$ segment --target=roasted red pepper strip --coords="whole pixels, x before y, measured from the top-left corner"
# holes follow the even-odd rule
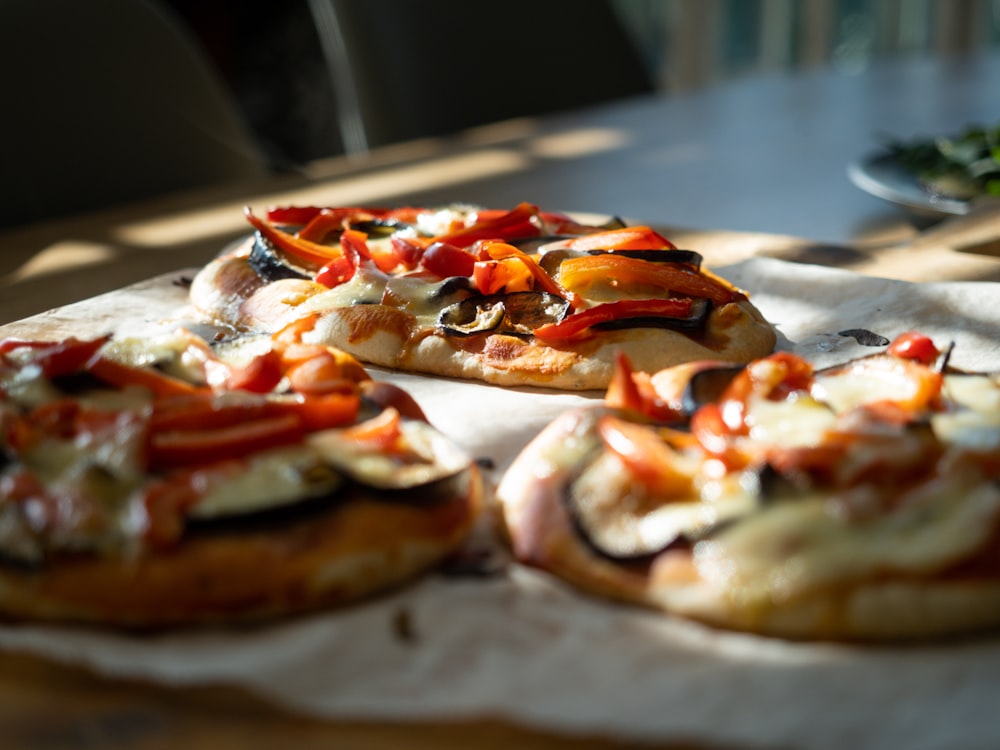
[[[361,407],[361,398],[355,393],[326,393],[317,395],[297,394],[288,401],[286,408],[297,413],[306,428],[310,432],[349,425],[356,419]]]
[[[610,231],[597,226],[582,224],[570,217],[560,213],[541,211],[540,215],[546,227],[546,233],[557,235],[578,235],[591,234],[606,231]]]
[[[598,433],[605,447],[622,462],[634,479],[662,499],[677,498],[690,499],[694,492],[692,477],[679,469],[677,454],[655,431],[644,425],[612,415],[605,415],[598,421]]]
[[[791,393],[809,391],[813,382],[814,374],[812,365],[800,356],[787,352],[776,352],[750,364],[731,381],[718,401],[722,422],[732,434],[746,434],[750,428],[744,423],[748,404],[752,396],[777,401],[786,399]]]
[[[645,372],[634,372],[630,361],[625,354],[619,352],[616,357],[616,367],[604,397],[604,403],[608,406],[619,409],[637,412],[657,422],[672,422],[678,420],[681,416],[680,412],[674,409],[659,396],[652,384],[650,374]]]
[[[487,218],[479,220],[471,226],[435,238],[436,241],[441,241],[459,247],[467,247],[480,240],[494,239],[499,240],[539,236],[541,231],[537,224],[538,208],[528,203],[522,203],[510,211],[498,216],[486,214]]]
[[[318,206],[287,206],[285,207],[272,207],[267,210],[266,215],[267,220],[276,223],[285,225],[304,226],[322,212],[324,209]]]
[[[538,338],[548,341],[573,340],[589,336],[591,327],[598,324],[622,319],[655,316],[682,318],[689,316],[692,311],[693,300],[689,298],[667,298],[669,299],[627,300],[606,303],[574,313],[557,323],[544,325],[534,330],[534,335]]]
[[[407,223],[415,223],[418,215],[424,209],[408,206],[393,208],[365,207],[276,206],[268,209],[266,215],[268,221],[285,225],[291,225],[303,227],[323,212],[341,213],[348,216],[354,217],[395,219]]]
[[[424,268],[440,278],[445,278],[453,276],[472,276],[476,262],[476,258],[472,253],[445,242],[433,242],[423,253],[420,259],[420,265]]]
[[[285,414],[213,429],[199,428],[188,430],[154,432],[150,437],[149,455],[150,466],[153,470],[198,465],[239,458],[251,453],[285,445],[300,443],[305,438],[306,430],[300,419],[294,414]]]
[[[568,241],[568,247],[580,250],[607,249],[628,250],[651,249],[676,249],[675,245],[667,239],[647,226],[633,226],[619,229],[602,231],[584,235]]]
[[[401,415],[394,407],[384,408],[381,413],[370,419],[347,428],[343,431],[343,435],[353,441],[367,444],[382,451],[392,451],[397,448],[402,437],[401,422]]]
[[[249,223],[278,249],[292,256],[311,264],[321,266],[333,259],[342,256],[340,248],[332,246],[327,246],[296,237],[280,230],[255,214],[247,207],[244,212]]]
[[[307,222],[297,233],[298,238],[314,242],[323,243],[329,234],[334,231],[339,232],[349,228],[350,221],[374,218],[374,214],[367,212],[363,209],[348,208],[336,209],[324,208]]]
[[[251,400],[228,403],[210,392],[200,392],[192,395],[160,399],[155,405],[150,424],[153,432],[165,432],[203,429],[208,430],[234,426],[252,421],[281,415],[289,412],[274,402],[255,398]]]
[[[40,341],[9,338],[0,342],[0,354],[7,353],[24,348],[33,350],[31,361],[41,368],[43,374],[50,378],[69,374],[79,371],[112,337],[109,335],[90,340],[83,340],[72,337],[59,341]]]
[[[715,277],[709,276],[677,263],[650,261],[607,253],[566,259],[559,267],[558,280],[563,287],[579,292],[595,284],[610,284],[627,288],[635,286],[652,286],[672,291],[678,294],[709,299],[716,305],[722,305],[743,298],[742,293]]]
[[[195,393],[200,388],[188,382],[165,374],[151,368],[130,366],[105,357],[96,356],[87,363],[86,370],[94,376],[108,384],[120,388],[131,386],[144,387],[158,397]]]

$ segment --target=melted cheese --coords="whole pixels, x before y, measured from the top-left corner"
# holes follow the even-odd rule
[[[821,495],[769,506],[695,546],[695,562],[704,579],[727,590],[730,596],[743,603],[767,604],[791,599],[815,588],[864,578],[874,571],[918,574],[938,570],[980,548],[992,535],[994,521],[1000,511],[1000,491],[991,483],[970,482],[960,476],[940,479],[914,493],[902,509],[854,523],[838,516]]]
[[[350,280],[313,296],[302,305],[304,311],[322,311],[337,307],[347,307],[357,304],[377,304],[381,302],[388,279],[387,275],[366,265],[361,265]]]
[[[821,443],[826,432],[833,427],[837,416],[825,405],[807,395],[800,395],[791,400],[773,401],[761,398],[752,398],[749,404],[745,420],[750,430],[750,439],[782,447],[814,446]]]
[[[342,476],[325,465],[317,453],[297,447],[275,450],[255,456],[241,466],[238,473],[225,476],[222,481],[214,482],[209,481],[206,493],[188,513],[195,518],[214,518],[222,516],[238,516],[297,503],[306,498],[332,493],[343,484]]]

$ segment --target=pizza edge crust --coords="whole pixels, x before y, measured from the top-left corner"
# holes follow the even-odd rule
[[[557,346],[497,333],[456,339],[420,323],[415,316],[396,308],[378,304],[323,308],[321,286],[306,280],[263,281],[250,266],[244,254],[236,253],[211,261],[195,276],[189,293],[193,307],[208,318],[246,332],[273,332],[307,314],[318,313],[317,325],[305,340],[337,347],[370,364],[399,370],[474,380],[505,386],[529,385],[567,390],[592,390],[605,388],[613,377],[618,353],[625,354],[636,369],[652,371],[691,361],[711,359],[740,363],[771,354],[777,342],[776,331],[749,299],[741,299],[712,310],[704,333],[694,336],[662,328],[637,328],[611,331],[583,341]]]
[[[236,523],[222,531],[187,535],[179,544],[164,551],[146,550],[130,558],[86,556],[56,559],[34,570],[0,565],[0,617],[14,621],[43,621],[98,625],[140,630],[209,625],[233,625],[266,621],[349,604],[406,584],[433,569],[461,546],[472,527],[482,501],[483,487],[479,470],[471,466],[467,487],[458,495],[426,505],[378,500],[359,490],[325,509],[283,522],[243,527]]]

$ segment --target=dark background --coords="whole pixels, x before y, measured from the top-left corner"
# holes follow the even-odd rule
[[[500,2],[472,2],[468,0],[338,0],[337,5],[352,79],[358,90],[369,146],[451,133],[467,127],[520,116],[564,110],[653,90],[653,82],[612,6],[604,0],[504,0]],[[280,2],[221,0],[165,0],[194,32],[231,88],[268,157],[277,169],[344,152],[335,87],[307,0]]]

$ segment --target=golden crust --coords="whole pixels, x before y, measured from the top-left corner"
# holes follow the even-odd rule
[[[60,558],[34,571],[0,566],[0,599],[6,616],[15,619],[40,619],[146,629],[216,623],[230,624],[257,621],[346,604],[402,584],[431,569],[459,547],[470,528],[480,501],[481,485],[478,472],[471,470],[467,493],[431,505],[385,502],[358,494],[340,500],[328,510],[289,521],[250,527],[235,524],[230,530],[192,534],[167,551],[144,551],[132,559],[89,557]]]

